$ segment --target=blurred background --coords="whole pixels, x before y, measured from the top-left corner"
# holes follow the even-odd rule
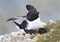
[[[32,4],[31,5],[35,6],[40,13],[40,17],[42,21],[46,22],[51,19],[52,20],[60,20],[60,0],[0,0],[0,35],[7,34],[5,33],[15,32],[19,30],[14,26],[16,25],[12,23],[14,22],[7,22],[6,20],[10,18],[10,17],[21,16],[28,14],[27,13],[26,7],[24,7],[28,4]]]

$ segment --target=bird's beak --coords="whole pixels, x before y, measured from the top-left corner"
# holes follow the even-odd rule
[[[39,14],[39,12],[35,13],[38,14]]]

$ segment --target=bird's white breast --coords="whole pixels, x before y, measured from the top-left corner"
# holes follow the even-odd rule
[[[33,21],[28,21],[27,20],[28,24],[27,28],[28,30],[33,29],[35,30],[41,28],[43,26],[43,22],[39,19],[41,18],[39,18]]]

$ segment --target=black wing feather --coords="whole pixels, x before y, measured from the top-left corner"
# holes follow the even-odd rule
[[[25,29],[27,26],[27,21],[24,20],[21,24],[17,23],[18,22],[12,21],[21,29]]]

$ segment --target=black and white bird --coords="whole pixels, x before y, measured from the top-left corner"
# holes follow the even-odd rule
[[[22,18],[26,18],[26,20],[23,20],[21,24],[20,24],[13,20],[15,20],[19,19],[15,17],[13,18],[8,19],[7,21],[12,21],[20,28],[18,29],[23,29],[25,32],[26,33],[32,34],[33,32],[33,34],[38,33],[43,34],[47,32],[47,30],[43,27],[48,24],[45,24],[47,23],[42,22],[39,16],[39,12],[37,12],[36,8],[34,6],[30,5],[26,5],[26,10],[27,8],[28,12],[26,16],[21,16]]]

